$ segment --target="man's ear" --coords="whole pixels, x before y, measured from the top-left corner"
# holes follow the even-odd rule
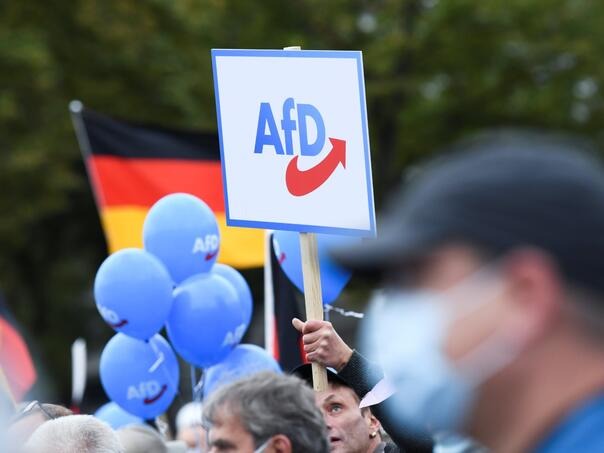
[[[514,309],[513,325],[514,337],[524,343],[530,343],[541,337],[545,332],[549,331],[552,324],[558,318],[564,299],[564,294],[558,269],[554,261],[545,253],[532,249],[522,249],[511,253],[505,258],[504,271],[510,284],[510,292],[508,300]]]
[[[378,419],[374,416],[369,408],[365,408],[365,412],[363,415],[364,417],[367,421],[369,429],[370,434],[377,432],[379,433],[379,429],[381,428],[381,425]]]
[[[274,436],[272,440],[270,445],[274,453],[292,453],[292,447],[291,442],[288,437],[282,434],[277,434],[279,435]]]

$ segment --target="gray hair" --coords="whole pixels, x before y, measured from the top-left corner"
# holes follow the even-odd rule
[[[43,423],[32,435],[26,445],[26,452],[31,453],[43,452],[48,453],[123,453],[123,449],[114,431],[105,423],[90,415],[69,415]]]
[[[116,433],[119,440],[123,447],[125,453],[167,453],[168,450],[160,434],[155,430],[149,426],[142,424],[131,424],[117,430]]]
[[[226,410],[238,416],[243,427],[252,435],[256,448],[271,437],[280,434],[284,435],[291,441],[293,453],[327,453],[329,449],[326,426],[322,414],[315,404],[313,392],[300,378],[266,372],[262,372],[220,388],[204,403],[203,416],[205,425],[212,425],[218,412]]]

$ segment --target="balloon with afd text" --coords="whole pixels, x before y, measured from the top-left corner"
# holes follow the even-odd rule
[[[143,227],[143,238],[144,248],[159,258],[166,266],[176,284],[180,283],[189,277],[199,273],[208,272],[216,261],[219,251],[219,228],[214,214],[208,205],[200,199],[192,195],[183,193],[175,193],[163,197],[152,206],[145,219]]]
[[[95,277],[94,288],[94,294],[97,308],[103,318],[114,330],[139,339],[146,340],[158,332],[164,324],[172,307],[172,298],[173,282],[165,266],[153,255],[141,249],[130,248],[118,251],[109,256],[100,266]]]
[[[100,377],[103,388],[110,399],[128,412],[147,420],[162,414],[171,404],[178,390],[179,378],[179,370],[177,358],[169,344],[164,338],[159,335],[154,336],[147,341],[140,340],[118,333],[109,340],[102,352],[100,360]]]
[[[182,358],[191,364],[203,368],[213,365],[224,359],[234,346],[238,344],[246,328],[236,290],[226,279],[214,273],[198,274],[188,279],[175,289],[173,307],[166,324],[169,339],[177,352]]]

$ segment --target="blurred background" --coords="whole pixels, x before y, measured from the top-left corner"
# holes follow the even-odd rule
[[[35,358],[39,378],[31,393],[49,401],[69,402],[71,387],[70,344],[79,336],[88,341],[92,377],[84,401],[93,408],[105,399],[97,380],[98,352],[114,332],[100,318],[91,295],[95,272],[108,251],[68,109],[69,100],[78,99],[92,109],[119,118],[165,126],[215,132],[216,119],[210,48],[280,48],[299,44],[303,49],[361,50],[363,54],[375,192],[378,210],[405,170],[436,152],[441,145],[484,127],[507,125],[535,126],[580,132],[603,144],[604,3],[586,0],[396,0],[348,1],[124,0],[3,0],[0,9],[0,289]],[[246,340],[262,345],[262,269],[243,271],[254,292],[256,314]],[[353,281],[336,305],[362,311],[364,288]],[[332,321],[352,343],[357,320],[334,316]]]

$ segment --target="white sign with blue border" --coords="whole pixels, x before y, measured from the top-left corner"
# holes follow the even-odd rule
[[[226,206],[227,225],[260,228],[369,236],[375,235],[375,216],[362,58],[361,52],[350,51],[229,50],[213,49],[212,58]]]

